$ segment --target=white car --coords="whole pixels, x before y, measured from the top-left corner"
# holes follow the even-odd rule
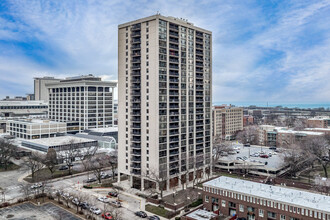
[[[109,203],[110,201],[110,199],[106,197],[99,197],[98,200],[105,203]]]
[[[75,197],[72,201],[73,204],[78,205],[80,204],[79,200],[76,198]]]
[[[100,215],[101,214],[101,210],[99,208],[95,207],[91,207],[90,210],[91,212],[97,215]]]
[[[42,187],[44,185],[41,183],[36,183],[32,185],[31,188],[32,189],[34,189]]]

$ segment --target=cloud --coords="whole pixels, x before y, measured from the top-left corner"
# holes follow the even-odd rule
[[[294,102],[329,101],[330,93],[328,83],[330,78],[328,57],[330,49],[330,1],[267,1],[263,2],[243,1],[193,1],[189,0],[149,1],[144,0],[134,1],[105,1],[89,0],[55,1],[31,0],[29,1],[3,1],[0,5],[0,73],[2,80],[0,84],[0,96],[11,94],[17,95],[32,92],[33,86],[32,78],[36,76],[50,75],[60,77],[88,74],[94,74],[110,80],[117,80],[117,25],[126,22],[154,14],[159,11],[162,15],[187,18],[190,22],[213,32],[213,102],[248,101],[289,101]]]

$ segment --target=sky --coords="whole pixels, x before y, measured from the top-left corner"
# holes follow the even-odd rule
[[[213,32],[213,102],[282,102],[307,103],[330,102],[330,0],[323,0],[255,0],[166,0],[151,1],[145,0],[72,0],[68,1],[48,0],[0,0],[0,98],[7,96],[20,96],[33,92],[33,77],[51,76],[64,77],[91,74],[99,76],[106,80],[117,80],[117,32],[119,24],[159,13],[165,16],[184,18],[198,26]]]

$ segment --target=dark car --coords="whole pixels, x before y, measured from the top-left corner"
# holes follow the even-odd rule
[[[87,202],[83,202],[78,205],[83,209],[89,209],[90,207],[90,206]]]
[[[159,220],[161,219],[157,216],[156,215],[148,217],[149,220]]]
[[[107,194],[112,197],[117,197],[118,195],[118,193],[113,191],[112,191]]]
[[[62,170],[68,170],[69,168],[69,167],[65,165],[66,166],[61,166],[57,169]]]
[[[278,149],[274,146],[269,147],[270,150],[274,150]]]
[[[135,215],[141,218],[147,218],[147,214],[145,212],[141,211],[137,211],[136,213],[135,211]]]
[[[250,147],[250,144],[245,144],[242,146],[246,147]]]

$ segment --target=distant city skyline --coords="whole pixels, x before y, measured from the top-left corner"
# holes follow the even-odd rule
[[[153,15],[158,11],[163,15],[184,18],[213,32],[213,103],[245,102],[250,100],[254,102],[301,103],[325,103],[330,101],[329,73],[330,65],[328,59],[330,51],[330,1],[324,1],[206,1],[193,2],[188,0],[178,1],[153,1],[147,3],[143,1],[36,1],[5,1],[0,2],[0,98],[7,96],[20,96],[33,92],[33,77],[52,76],[61,78],[65,77],[90,74],[100,76],[105,80],[117,80],[118,61],[117,56],[117,26],[122,23],[142,17]]]

